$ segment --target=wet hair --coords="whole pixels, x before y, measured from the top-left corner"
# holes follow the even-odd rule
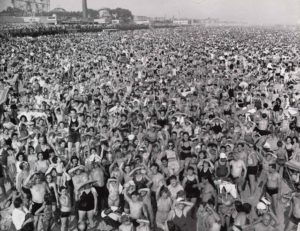
[[[244,211],[243,210],[243,205],[241,201],[236,201],[234,202],[237,213],[238,212]]]
[[[278,147],[282,147],[283,145],[282,141],[280,139],[277,143],[277,144]]]
[[[187,170],[191,170],[194,171],[194,168],[191,166],[190,165],[187,169]]]
[[[177,177],[174,175],[173,175],[169,177],[169,181],[174,180],[172,179],[177,180]]]
[[[79,160],[77,156],[73,156],[71,157],[71,161],[72,163],[74,159],[75,161],[75,158],[78,162]]]
[[[23,202],[21,198],[19,197],[17,197],[14,201],[13,203],[15,208],[20,208]]]
[[[250,213],[252,208],[251,204],[247,203],[244,203],[243,206],[243,211],[247,214],[249,214]]]

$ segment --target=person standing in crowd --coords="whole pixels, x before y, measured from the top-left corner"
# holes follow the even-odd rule
[[[262,27],[194,27],[158,28],[151,30],[120,31],[95,33],[89,31],[90,25],[73,25],[79,32],[86,28],[86,33],[65,33],[49,35],[43,26],[30,25],[24,31],[21,27],[11,34],[35,35],[39,38],[28,37],[0,38],[0,154],[1,158],[0,175],[1,194],[7,198],[10,185],[18,191],[22,200],[14,198],[14,214],[9,214],[16,229],[25,230],[30,226],[34,230],[40,229],[43,219],[53,231],[70,229],[85,230],[99,229],[140,230],[171,230],[225,231],[250,229],[261,230],[293,230],[299,222],[298,192],[292,192],[300,182],[299,133],[300,54],[298,29]],[[291,207],[285,206],[285,195],[290,196]],[[269,204],[261,206],[262,196],[269,198]],[[59,26],[48,26],[58,31],[67,32]],[[278,218],[275,226],[273,210]],[[27,213],[34,216],[27,219]],[[285,213],[290,207],[290,214]]]

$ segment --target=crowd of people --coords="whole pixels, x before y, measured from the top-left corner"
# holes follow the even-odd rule
[[[296,229],[300,219],[300,190],[299,183],[300,161],[300,115],[298,111],[300,95],[299,78],[299,32],[295,30],[258,27],[191,27],[186,28],[127,31],[108,33],[81,33],[61,34],[48,36],[11,38],[0,41],[0,160],[0,186],[3,197],[0,230],[45,231],[57,229],[63,231],[69,230],[170,231],[239,231],[243,230],[266,231],[291,231]],[[284,216],[284,227],[279,219],[284,202],[290,214]]]

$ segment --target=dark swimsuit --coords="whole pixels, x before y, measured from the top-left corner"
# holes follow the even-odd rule
[[[191,158],[191,151],[192,147],[189,145],[188,147],[184,146],[184,143],[186,143],[185,141],[181,147],[182,151],[180,156],[180,160],[185,160],[187,158]]]
[[[79,125],[79,121],[78,123],[77,117],[74,122],[72,118],[69,126],[69,137],[68,142],[75,143],[80,142],[80,134],[78,130],[74,130],[73,127],[78,127]]]
[[[91,191],[88,193],[86,193],[85,191],[81,194],[78,208],[78,210],[85,211],[90,211],[94,209],[95,208],[94,203],[94,197],[92,191]]]

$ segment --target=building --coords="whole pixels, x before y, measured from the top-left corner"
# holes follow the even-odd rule
[[[110,11],[110,9],[108,8],[103,8],[98,10],[99,16],[99,18],[111,18],[112,17]]]
[[[134,16],[134,23],[140,25],[149,25],[151,21],[151,18],[146,16]]]
[[[53,9],[49,12],[56,13],[62,13],[67,12],[65,9],[61,8],[55,8]]]
[[[173,20],[173,24],[176,25],[190,25],[191,23],[191,21],[186,19],[175,19],[177,20]]]
[[[12,0],[13,7],[16,8],[20,9],[28,13],[28,14],[32,14],[44,12],[49,12],[50,6],[50,0],[14,0],[13,2]]]

